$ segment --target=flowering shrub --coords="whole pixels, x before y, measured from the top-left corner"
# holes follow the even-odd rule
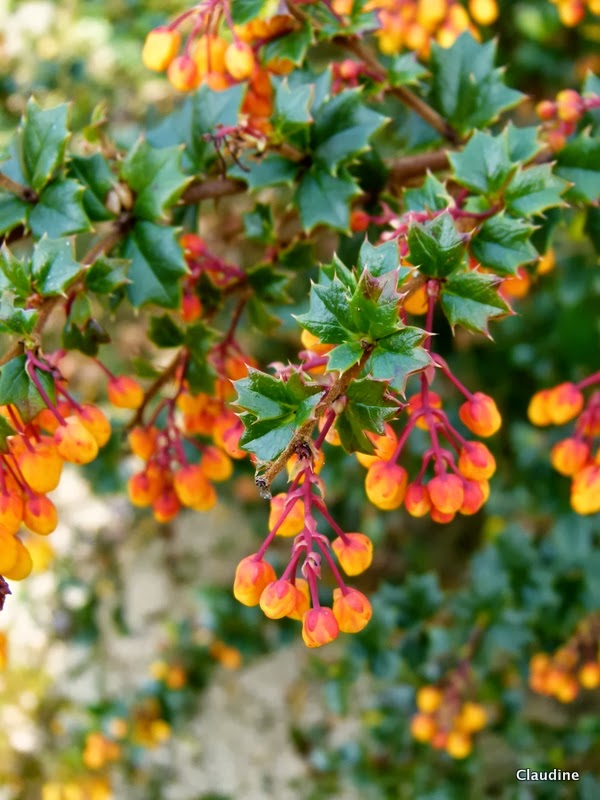
[[[556,471],[571,479],[571,504],[592,560],[600,500],[600,375],[570,346],[559,375],[541,357],[522,380],[522,408],[515,410],[493,386],[500,373],[525,363],[532,342],[548,335],[535,327],[536,312],[553,319],[546,287],[573,273],[572,259],[597,271],[600,162],[600,81],[592,71],[571,78],[573,85],[532,91],[501,66],[494,34],[498,25],[504,58],[506,15],[497,0],[286,2],[275,10],[262,1],[205,0],[176,10],[137,40],[137,59],[169,96],[170,109],[130,136],[118,136],[110,108],[77,123],[70,108],[28,98],[0,165],[0,330],[6,337],[0,372],[0,604],[32,572],[38,536],[49,536],[60,522],[52,498],[65,463],[86,466],[87,475],[110,475],[137,509],[148,509],[166,531],[184,510],[201,515],[232,496],[242,505],[262,498],[262,538],[230,569],[235,600],[297,630],[307,648],[319,648],[350,632],[366,661],[378,658],[394,637],[369,578],[391,551],[383,530],[435,523],[434,543],[462,525],[480,526],[482,578],[473,567],[467,589],[443,592],[435,577],[408,575],[396,604],[412,608],[414,619],[397,624],[427,638],[437,626],[439,650],[410,656],[416,707],[403,706],[411,738],[461,762],[503,713],[498,691],[487,703],[488,683],[512,684],[507,659],[500,679],[482,664],[494,648],[517,659],[508,637],[531,649],[530,687],[565,702],[599,686],[597,592],[583,557],[576,564],[578,592],[553,630],[543,616],[564,577],[553,549],[564,547],[563,534],[538,521],[529,532],[496,538],[494,523],[518,494],[523,452],[544,452]],[[134,700],[125,711],[111,707],[82,737],[82,765],[100,777],[139,746],[151,749],[172,736],[168,693],[185,690],[194,661],[178,653],[154,665],[155,695]],[[544,2],[541,14],[567,27],[597,28],[597,2]],[[235,668],[242,662],[240,649],[215,635],[196,656]],[[549,578],[526,578],[522,563],[537,564],[532,538],[546,536]],[[527,416],[534,427],[572,426],[558,442],[529,431],[525,449],[513,440]],[[502,362],[491,336],[505,342],[518,330],[513,363]],[[464,354],[485,346],[481,376]],[[144,334],[133,348],[125,327],[133,318]],[[595,321],[582,313],[585,341],[595,336]],[[542,298],[527,330],[529,295]],[[345,474],[353,485],[346,504],[339,502]],[[528,607],[520,581],[532,580]],[[597,275],[582,293],[597,294]],[[59,783],[46,796],[62,796]]]

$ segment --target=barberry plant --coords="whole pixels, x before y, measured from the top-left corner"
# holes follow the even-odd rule
[[[497,0],[389,2],[385,0],[288,0],[275,8],[260,0],[203,0],[164,19],[139,42],[139,61],[168,95],[171,108],[130,138],[116,135],[111,111],[99,106],[85,122],[72,122],[68,103],[52,107],[30,97],[0,163],[0,331],[8,337],[0,362],[0,602],[33,569],[27,541],[53,533],[59,522],[52,498],[65,462],[123,477],[130,502],[166,527],[185,509],[201,514],[214,508],[231,480],[238,489],[251,473],[264,508],[262,540],[231,570],[235,600],[273,620],[294,619],[309,649],[331,643],[344,633],[367,635],[378,615],[363,576],[377,560],[381,539],[372,520],[388,516],[402,527],[421,517],[443,526],[495,513],[496,467],[507,451],[512,412],[457,354],[481,343],[494,364],[494,337],[514,325],[522,304],[569,266],[568,235],[591,262],[597,262],[600,184],[600,79],[589,70],[573,85],[531,98],[500,67],[494,26],[504,24]],[[460,760],[468,758],[477,735],[499,715],[478,698],[477,655],[494,623],[493,602],[463,613],[461,654],[438,675],[414,674],[418,688],[410,728],[412,737]],[[547,444],[552,467],[571,480],[572,511],[588,517],[600,512],[600,373],[582,374],[578,364],[552,388],[531,387],[528,417],[534,426],[573,426],[569,437]],[[598,622],[592,614],[553,657],[537,653],[531,663],[531,688],[564,701],[598,685]],[[151,747],[171,735],[159,701],[104,729],[86,732],[82,761],[92,772],[120,759],[125,739]],[[356,461],[366,472],[355,490],[369,511],[350,522],[329,486]],[[560,23],[570,27],[595,19],[597,2],[554,2]],[[177,691],[186,685],[186,670],[163,664],[153,677]],[[237,664],[238,651],[218,639],[212,656],[221,663]],[[140,344],[131,348],[126,329],[132,318],[145,331]]]

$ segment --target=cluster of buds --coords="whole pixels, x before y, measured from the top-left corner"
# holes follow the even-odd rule
[[[569,703],[575,700],[581,688],[588,690],[594,690],[600,687],[600,615],[597,614],[582,621],[573,637],[553,654],[537,653],[530,659],[530,669],[529,684],[532,690],[543,695],[552,696],[563,703]]]
[[[178,91],[187,92],[195,89],[204,83],[214,91],[221,91],[237,83],[249,82],[241,111],[249,116],[252,127],[268,132],[273,107],[273,93],[270,76],[288,74],[293,68],[293,63],[288,59],[273,57],[261,63],[261,55],[265,45],[293,31],[297,27],[294,18],[286,14],[280,14],[265,20],[257,19],[238,26],[232,23],[229,0],[206,0],[182,14],[169,25],[154,29],[147,35],[142,54],[143,63],[147,68],[159,72],[166,71],[169,81]],[[191,21],[191,29],[180,54],[182,42],[181,27]]]
[[[363,593],[346,585],[336,564],[336,558],[345,574],[351,576],[360,574],[371,565],[373,548],[370,539],[362,533],[345,533],[332,519],[323,500],[324,487],[317,473],[323,462],[320,448],[336,415],[331,412],[315,444],[300,444],[289,466],[290,486],[288,491],[272,498],[269,522],[270,532],[257,552],[243,559],[237,567],[233,589],[235,598],[248,607],[259,605],[266,616],[272,619],[287,617],[302,621],[302,637],[307,647],[318,647],[336,639],[340,632],[357,633],[366,626],[372,615],[371,605]],[[279,579],[264,555],[276,536],[295,537],[290,560]],[[323,564],[327,565],[337,585],[333,592],[332,607],[320,605],[317,581],[321,578]],[[316,511],[328,523],[336,535],[333,541],[317,530]]]
[[[558,472],[572,479],[571,488],[571,506],[575,512],[583,515],[597,513],[600,509],[600,448],[593,452],[600,433],[600,390],[593,391],[586,401],[582,390],[590,386],[600,383],[600,372],[577,383],[564,382],[553,388],[537,392],[531,399],[528,410],[529,419],[536,426],[563,425],[576,418],[572,435],[556,443],[551,450],[551,463]]]
[[[53,781],[45,782],[42,787],[41,800],[109,800],[114,796],[111,787],[105,778],[95,777],[86,777],[78,780],[71,780],[67,782]]]
[[[541,101],[535,108],[539,118],[543,121],[549,147],[555,152],[559,151],[566,145],[568,137],[575,133],[578,124],[586,112],[600,108],[600,96],[593,94],[584,97],[573,89],[565,89],[558,93],[554,102],[547,100]]]
[[[598,15],[600,12],[600,0],[550,0],[557,8],[560,20],[564,26],[575,27],[583,21],[586,15],[586,6],[590,13]]]
[[[4,451],[0,453],[0,574],[11,580],[22,580],[30,574],[33,564],[30,552],[17,534],[22,525],[33,533],[46,536],[54,531],[58,521],[56,508],[47,494],[58,487],[64,462],[83,464],[91,462],[110,437],[110,424],[102,411],[92,404],[80,405],[70,394],[56,364],[59,354],[53,359],[44,359],[30,351],[26,355],[25,370],[46,406],[29,421],[25,422],[15,405],[7,405],[0,408],[0,412],[16,433],[7,437]],[[53,402],[45,387],[51,380],[57,400]]]
[[[191,393],[184,378],[187,356],[183,351],[177,379],[178,389],[174,397],[163,399],[157,406],[148,422],[137,425],[129,432],[128,439],[132,452],[145,463],[143,468],[131,476],[128,482],[128,495],[133,505],[140,507],[151,507],[156,520],[162,523],[170,522],[184,506],[198,511],[207,511],[215,505],[217,496],[214,484],[229,479],[233,471],[232,458],[242,458],[246,454],[237,447],[243,430],[243,425],[235,414],[228,409],[227,401],[233,390],[231,380],[225,377],[218,379],[215,396]],[[241,356],[235,359],[223,354],[220,345],[213,352],[237,378],[247,373]],[[198,461],[190,460],[189,451],[197,453]],[[164,411],[164,425],[157,422]]]
[[[393,55],[404,49],[411,50],[424,57],[429,55],[432,40],[436,41],[443,47],[450,47],[463,32],[469,30],[474,36],[478,36],[478,32],[472,22],[482,25],[491,25],[498,17],[498,6],[496,0],[469,0],[468,12],[458,0],[411,0],[399,3],[394,0],[370,0],[363,10],[377,11],[380,26],[376,33],[381,52],[388,55]],[[333,0],[332,6],[339,12],[350,13],[354,0]]]
[[[121,746],[112,738],[99,731],[89,732],[86,737],[82,756],[83,762],[88,769],[93,770],[99,770],[111,763],[119,761],[121,754]]]
[[[196,234],[186,233],[180,239],[189,272],[184,281],[180,315],[182,320],[187,323],[192,323],[200,319],[204,313],[199,293],[201,276],[206,275],[214,286],[220,290],[231,289],[232,285],[245,280],[245,274],[240,268],[221,259],[210,252],[204,240]]]
[[[416,741],[429,744],[436,749],[445,750],[454,759],[465,759],[472,751],[472,737],[487,725],[487,715],[483,706],[467,698],[470,682],[466,677],[462,668],[457,668],[443,685],[428,685],[419,689],[416,696],[417,711],[413,716],[410,723],[410,731]]]

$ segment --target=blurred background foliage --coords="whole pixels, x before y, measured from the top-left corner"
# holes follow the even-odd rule
[[[308,655],[296,644],[293,623],[275,623],[233,601],[230,588],[234,565],[265,532],[266,509],[255,493],[250,466],[241,462],[215,513],[189,516],[161,530],[118,497],[128,468],[117,466],[122,441],[117,433],[102,462],[89,468],[87,482],[74,475],[56,499],[68,510],[51,546],[38,543],[34,553],[37,577],[11,597],[0,623],[0,799],[83,800],[87,798],[233,800],[275,797],[303,800],[416,798],[420,800],[564,798],[591,800],[600,796],[600,697],[592,692],[570,706],[533,696],[527,689],[527,664],[533,652],[554,650],[571,635],[579,619],[600,607],[599,519],[578,517],[568,510],[568,483],[551,469],[547,453],[562,431],[542,432],[527,423],[526,406],[534,391],[596,370],[600,327],[600,272],[581,214],[574,212],[553,234],[557,268],[535,282],[527,296],[514,302],[517,315],[493,327],[494,343],[464,333],[454,340],[439,319],[440,351],[463,382],[495,397],[506,423],[492,444],[499,467],[485,511],[443,527],[399,513],[381,514],[364,502],[363,471],[355,461],[330,447],[325,473],[330,505],[342,528],[369,533],[377,549],[373,567],[356,585],[373,597],[375,616],[367,630],[326,654]],[[165,80],[143,71],[139,55],[146,32],[182,8],[175,0],[0,2],[0,145],[6,141],[32,92],[45,105],[71,100],[75,129],[87,123],[98,104],[104,104],[116,142],[129,143],[179,101]],[[500,62],[508,65],[508,83],[538,99],[580,82],[589,68],[599,69],[600,19],[592,18],[574,30],[561,27],[555,6],[545,0],[503,0],[498,26]],[[486,629],[472,662],[477,696],[492,719],[471,757],[460,762],[411,740],[408,726],[418,685],[435,682],[455,666],[475,620]],[[289,306],[282,310],[284,322],[277,336],[246,342],[262,364],[294,357],[299,345]],[[516,768],[547,769],[579,769],[581,782],[519,785],[513,778]],[[140,349],[144,334],[135,319],[118,317],[124,358]],[[98,392],[84,370],[75,378],[86,397]],[[309,269],[297,274],[294,296],[303,297]],[[356,251],[362,234],[339,245],[345,257]],[[219,736],[224,750],[210,749]]]

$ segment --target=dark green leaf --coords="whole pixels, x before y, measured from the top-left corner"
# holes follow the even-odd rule
[[[125,259],[103,257],[99,257],[85,274],[85,284],[87,289],[92,292],[100,294],[109,294],[128,282],[127,273],[129,266],[129,261]]]
[[[275,240],[272,215],[270,206],[262,203],[257,203],[253,211],[245,213],[243,218],[245,238],[257,241],[264,244],[272,244]]]
[[[366,238],[360,249],[358,259],[358,270],[362,273],[365,269],[372,275],[376,277],[398,269],[399,267],[399,256],[398,245],[396,241],[389,241],[377,246],[372,245]]]
[[[499,275],[514,275],[519,267],[536,259],[539,255],[530,240],[534,227],[523,220],[509,218],[503,215],[498,214],[485,221],[471,241],[471,254],[485,267],[493,270]]]
[[[281,320],[276,316],[270,313],[266,304],[257,297],[253,295],[248,302],[247,307],[248,316],[252,326],[262,333],[269,333],[276,327],[281,324]]]
[[[398,310],[401,298],[397,291],[398,278],[395,271],[387,273],[377,278],[365,270],[361,275],[356,289],[348,304],[348,309],[353,328],[371,341],[376,341],[389,335],[398,329],[399,323],[399,317]]]
[[[25,338],[29,336],[34,328],[39,316],[38,311],[34,309],[25,309],[15,306],[11,297],[4,293],[0,301],[0,330],[4,333],[14,334],[20,337]]]
[[[347,452],[371,452],[372,444],[366,435],[365,431],[382,434],[384,422],[392,417],[397,411],[397,406],[384,397],[387,387],[385,382],[364,378],[351,382],[345,394],[347,402],[336,421],[336,426],[342,445]]]
[[[22,298],[28,297],[31,292],[30,274],[25,262],[16,258],[5,244],[0,250],[0,291],[9,290]]]
[[[276,38],[266,44],[262,50],[263,63],[267,63],[274,58],[281,58],[289,60],[296,65],[300,65],[304,60],[308,48],[312,39],[312,29],[310,25],[306,23],[302,23],[300,27],[288,34]]]
[[[347,175],[341,173],[337,176],[333,176],[323,169],[313,166],[302,178],[296,192],[295,200],[299,209],[302,225],[305,231],[310,231],[319,224],[324,224],[343,232],[348,231],[350,212],[349,203],[351,199],[360,193],[359,186]]]
[[[208,353],[215,339],[215,332],[203,323],[199,322],[186,327],[183,342],[189,352],[189,359],[186,371],[186,379],[192,392],[196,393],[213,391],[215,376],[214,370],[208,361]]]
[[[127,294],[133,306],[138,307],[151,303],[167,308],[177,308],[180,303],[181,293],[180,278],[188,272],[178,240],[176,229],[157,225],[153,223],[143,221],[137,223],[127,237],[123,254],[132,261],[127,274],[130,281],[127,287]]]
[[[310,106],[312,99],[313,87],[309,84],[292,88],[286,79],[275,83],[275,104],[273,124],[280,135],[283,136],[309,125],[312,121]]]
[[[407,378],[411,375],[419,372],[431,365],[431,359],[422,346],[425,335],[423,330],[413,327],[403,327],[395,333],[379,341],[377,346],[370,357],[365,367],[365,373],[380,381],[387,381],[392,388],[403,394]]]
[[[428,75],[428,70],[421,64],[417,60],[414,53],[405,53],[401,55],[395,56],[387,71],[387,76],[390,84],[394,86],[413,85],[418,83],[420,79]]]
[[[0,368],[0,405],[12,404],[16,406],[24,422],[29,423],[37,413],[46,407],[46,404],[26,370],[26,355],[19,355]],[[36,376],[39,382],[52,402],[56,401],[54,379],[46,372],[36,370]]]
[[[269,0],[236,0],[232,5],[231,12],[233,22],[237,25],[242,25],[252,20],[262,16],[263,9],[267,7]]]
[[[67,127],[68,111],[68,104],[63,104],[47,110],[41,109],[34,100],[30,99],[27,104],[22,127],[22,148],[25,176],[29,185],[38,193],[46,185],[63,161],[65,156],[66,145],[70,134]]]
[[[328,359],[327,368],[329,371],[336,370],[340,372],[344,372],[359,361],[364,351],[360,342],[355,341],[341,344],[334,348],[328,355]]]
[[[540,213],[549,208],[566,204],[561,196],[569,186],[566,182],[552,173],[552,167],[549,163],[518,170],[505,190],[506,207],[509,212],[518,216],[530,217]]]
[[[38,202],[33,206],[29,215],[28,225],[35,236],[40,237],[45,233],[54,238],[90,230],[90,222],[84,210],[82,200],[84,192],[84,187],[74,180],[70,179],[52,181],[41,193]]]
[[[588,132],[584,132],[575,139],[568,142],[566,146],[559,151],[557,159],[556,174],[573,184],[566,193],[565,198],[572,202],[597,203],[600,198],[600,137],[591,137]]]
[[[176,147],[154,148],[141,138],[128,154],[121,166],[120,174],[135,193],[134,214],[139,218],[151,221],[166,217],[166,212],[169,207],[175,204],[190,180],[181,170],[182,148]]]
[[[72,157],[69,163],[69,170],[85,187],[83,198],[83,206],[89,218],[95,221],[111,220],[115,216],[107,209],[106,204],[107,197],[112,188],[115,179],[105,159],[98,153],[86,157],[78,156]]]
[[[516,167],[510,160],[508,138],[505,132],[497,136],[486,133],[476,131],[462,151],[447,154],[454,172],[454,177],[457,182],[474,192],[493,196],[500,190]]]
[[[413,189],[409,189],[404,192],[404,203],[407,211],[430,211],[441,210],[445,208],[450,204],[451,198],[447,191],[445,184],[441,182],[430,172],[428,172],[425,180],[420,187]]]
[[[28,214],[32,206],[13,195],[0,192],[0,235],[11,231],[19,225],[25,225]]]
[[[536,126],[524,127],[517,127],[510,122],[507,126],[505,130],[508,140],[509,153],[510,159],[514,162],[522,162],[526,163],[541,151],[543,146],[539,139],[539,130]]]
[[[358,334],[349,311],[349,296],[343,283],[336,277],[327,285],[313,284],[310,293],[310,308],[306,314],[296,317],[299,324],[321,340],[325,344],[339,344],[351,339],[356,339]]]
[[[432,277],[446,277],[464,263],[466,248],[464,237],[457,232],[449,214],[442,214],[432,220],[422,223],[415,223],[409,228],[408,239],[409,250],[408,257],[409,262],[417,267],[422,274]]]
[[[289,275],[275,269],[269,264],[259,264],[246,272],[248,284],[252,289],[255,295],[267,303],[276,304],[283,304],[291,302],[286,290],[290,280]]]
[[[165,314],[159,317],[155,316],[150,319],[149,334],[150,340],[157,346],[161,348],[170,348],[180,346],[184,340],[184,334],[169,315]]]
[[[498,293],[498,280],[494,275],[484,274],[473,271],[467,271],[453,275],[443,284],[441,294],[441,306],[451,326],[461,325],[471,331],[488,334],[488,326],[489,320],[504,316],[511,312],[509,307]]]
[[[299,170],[299,165],[279,155],[270,153],[258,160],[240,158],[240,165],[233,166],[228,172],[229,176],[245,181],[251,190],[284,184],[292,185]]]
[[[83,271],[84,267],[73,258],[73,247],[70,239],[50,239],[45,236],[36,244],[33,254],[31,265],[31,272],[32,282],[41,296],[48,296],[64,294],[65,290],[74,279]]]

